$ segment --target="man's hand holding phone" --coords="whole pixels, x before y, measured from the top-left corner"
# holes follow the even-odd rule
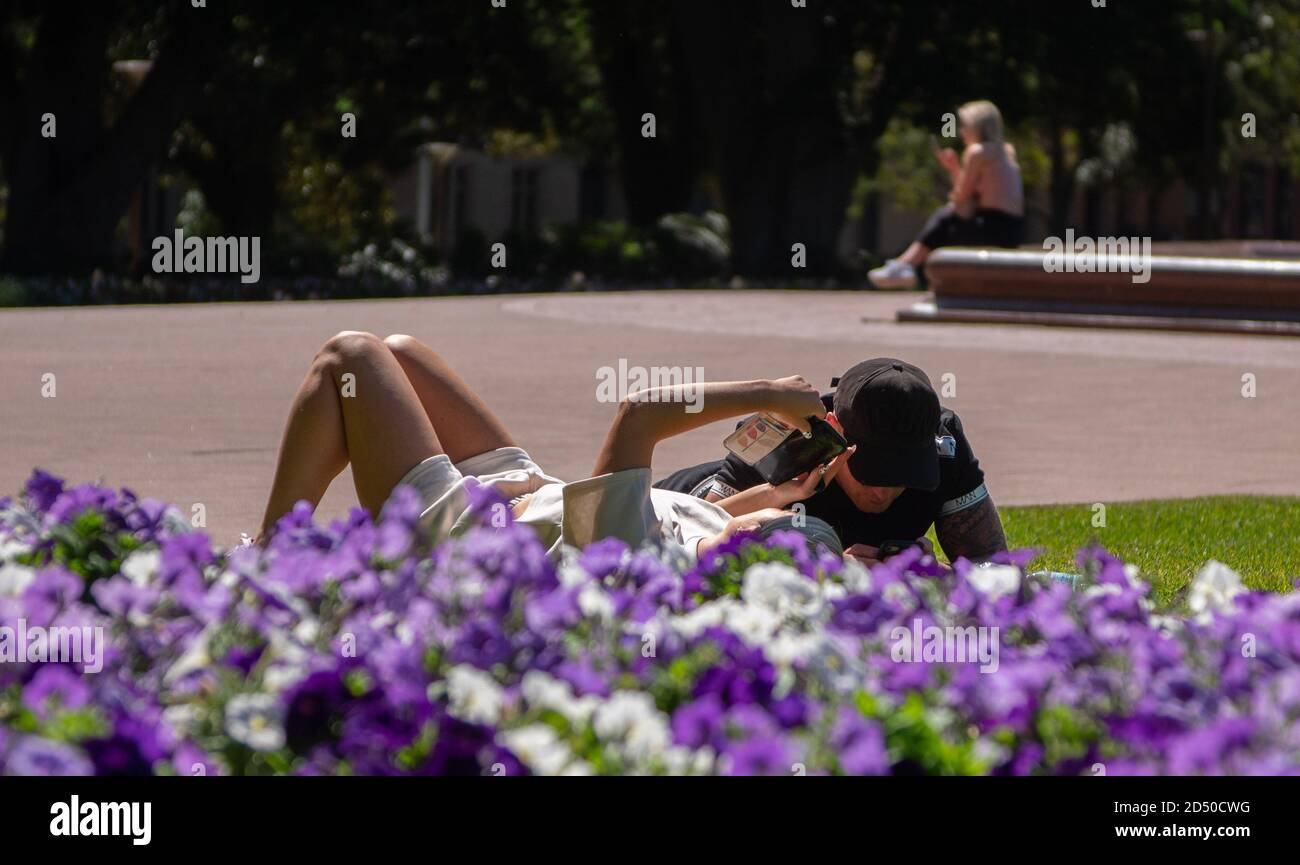
[[[844,556],[855,560],[868,567],[872,567],[913,546],[920,546],[926,555],[934,556],[934,549],[932,544],[926,536],[915,540],[888,540],[881,543],[879,547],[859,543],[851,546],[844,551]]]
[[[779,507],[785,507],[793,503],[806,500],[830,483],[856,450],[857,445],[851,445],[848,449],[842,452],[828,463],[781,484],[772,486],[773,496]]]

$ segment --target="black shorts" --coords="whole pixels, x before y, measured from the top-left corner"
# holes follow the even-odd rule
[[[950,203],[938,209],[931,215],[917,241],[932,250],[947,246],[987,246],[1013,248],[1018,247],[1023,240],[1024,218],[994,209],[980,209],[969,219],[960,217]]]

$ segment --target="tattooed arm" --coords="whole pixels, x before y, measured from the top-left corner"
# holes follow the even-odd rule
[[[991,497],[985,496],[981,501],[972,506],[939,518],[935,523],[936,535],[950,561],[963,557],[976,562],[987,560],[995,553],[1007,550],[1007,544],[1000,519]]]

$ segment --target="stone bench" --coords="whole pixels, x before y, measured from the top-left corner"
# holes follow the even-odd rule
[[[1048,255],[1042,250],[1004,250],[945,248],[934,252],[925,267],[935,299],[898,312],[898,321],[991,322],[1271,333],[1300,335],[1300,261],[1151,255],[1147,282],[1135,282],[1132,272],[1047,272]]]

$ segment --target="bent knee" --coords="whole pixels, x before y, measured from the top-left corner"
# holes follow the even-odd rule
[[[384,343],[372,333],[360,331],[342,331],[327,339],[317,354],[317,359],[336,361],[361,358],[378,350],[384,350]]]
[[[414,348],[420,344],[418,340],[408,334],[391,334],[382,340],[383,344],[392,352],[397,355],[409,354]]]
[[[384,338],[383,343],[394,356],[404,365],[410,362],[417,362],[426,366],[443,363],[442,358],[426,344],[408,334],[394,334]]]

